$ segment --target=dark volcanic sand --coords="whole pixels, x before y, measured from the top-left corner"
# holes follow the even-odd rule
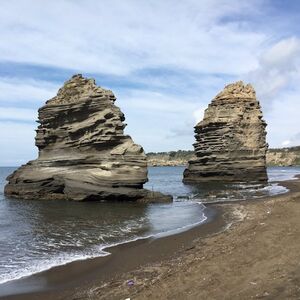
[[[0,297],[6,294],[5,299],[46,299],[68,299],[79,286],[79,292],[82,286],[89,286],[94,283],[109,280],[119,275],[136,269],[145,264],[154,263],[171,258],[175,258],[179,252],[190,247],[196,238],[208,236],[221,230],[226,225],[225,216],[220,207],[217,209],[207,209],[206,214],[208,218],[206,223],[184,232],[169,236],[153,239],[144,239],[120,245],[106,249],[112,255],[80,261],[76,261],[65,265],[56,267],[46,271],[30,276],[26,278],[10,282],[1,286]]]

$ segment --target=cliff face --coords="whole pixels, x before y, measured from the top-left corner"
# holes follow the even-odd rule
[[[256,99],[255,91],[251,85],[244,85],[242,81],[226,86],[224,90],[215,97],[209,105],[205,112],[204,119],[195,126],[195,134],[196,142],[194,145],[196,159],[189,161],[188,167],[184,173],[184,182],[191,182],[215,180],[226,181],[267,181],[266,164],[266,153],[267,149],[265,128],[266,126],[259,103]]]
[[[190,160],[195,160],[196,156],[194,155],[194,151],[186,151],[181,150],[177,151],[166,152],[152,153],[147,153],[148,166],[186,166]],[[273,149],[268,149],[266,156],[266,164],[269,166],[300,166],[300,147],[281,148]],[[184,155],[181,154],[184,153]]]
[[[275,149],[269,149],[266,159],[267,159],[267,164],[271,166],[295,166],[300,165],[300,146],[296,146],[298,147],[283,148]]]
[[[152,153],[154,152],[147,153],[147,156],[148,166],[186,166],[188,161],[195,158],[194,151],[186,150],[180,150],[176,151],[164,152]]]
[[[143,189],[143,185],[147,180],[147,165],[146,156],[142,147],[134,143],[129,135],[124,135],[123,131],[126,125],[124,115],[114,103],[116,99],[112,92],[97,86],[93,79],[86,79],[79,75],[75,75],[59,90],[57,96],[47,101],[45,106],[39,109],[39,125],[36,131],[36,145],[39,150],[39,156],[37,160],[31,161],[21,167],[8,177],[9,182],[5,188],[5,194],[9,196],[26,199],[48,199],[89,200],[133,200],[145,202],[167,201],[172,199],[159,193],[151,192]]]

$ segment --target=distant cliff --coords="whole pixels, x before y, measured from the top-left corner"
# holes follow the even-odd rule
[[[185,166],[189,160],[190,160],[195,158],[194,151],[190,150],[184,151],[186,150],[177,150],[179,151],[161,152],[156,152],[158,153],[151,152],[147,153],[148,165],[151,166]]]
[[[300,165],[300,146],[296,146],[298,147],[283,148],[271,149],[270,148],[267,154],[267,164],[271,166],[285,166]]]
[[[147,153],[148,163],[149,166],[185,166],[188,161],[195,158],[194,151],[190,150],[184,151],[183,149],[178,151],[162,152],[155,153],[153,152]],[[283,148],[269,149],[267,153],[267,165],[272,166],[287,166],[300,165],[300,146],[296,146],[298,147]]]

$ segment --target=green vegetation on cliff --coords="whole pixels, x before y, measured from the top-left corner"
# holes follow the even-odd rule
[[[267,164],[273,166],[285,166],[296,165],[300,165],[300,146],[295,146],[297,147],[281,148],[277,148],[269,149],[267,155]]]
[[[195,158],[194,151],[190,150],[177,150],[179,151],[161,152],[151,152],[147,153],[148,163],[151,166],[169,166],[186,165],[188,161]],[[300,146],[295,147],[283,148],[277,148],[269,149],[267,153],[267,165],[272,166],[285,166],[300,165]]]
[[[195,158],[194,151],[190,150],[179,150],[177,151],[164,152],[160,152],[156,153],[152,152],[147,153],[148,165],[153,166],[173,166],[186,165],[188,161],[194,158]]]

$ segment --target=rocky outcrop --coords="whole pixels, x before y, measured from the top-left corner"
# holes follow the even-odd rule
[[[147,165],[146,156],[141,146],[134,143],[129,135],[124,135],[123,131],[126,125],[124,115],[114,103],[116,99],[112,92],[97,86],[93,79],[86,79],[79,75],[75,75],[59,90],[57,96],[47,101],[45,106],[39,109],[39,125],[36,131],[36,145],[39,150],[39,158],[29,162],[18,169],[6,179],[9,181],[5,188],[5,195],[25,199],[61,199],[82,201],[93,200],[130,200],[144,202],[170,201],[171,197],[143,189],[143,185],[147,180]]]
[[[246,85],[241,81],[236,83],[227,85],[224,90],[215,97],[209,105],[205,112],[204,119],[195,126],[195,134],[196,142],[194,146],[196,156],[196,160],[190,160],[187,168],[184,172],[184,182],[210,181],[212,180],[223,181],[250,182],[248,181],[263,182],[267,181],[266,164],[266,153],[267,149],[265,123],[259,103],[256,98],[255,92],[252,86],[248,84]]]

